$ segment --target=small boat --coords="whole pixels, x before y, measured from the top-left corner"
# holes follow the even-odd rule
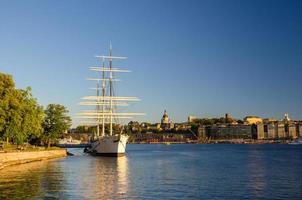
[[[289,144],[294,145],[302,145],[302,138],[300,138],[295,140],[294,140],[289,143]]]
[[[70,136],[69,138],[64,138],[58,141],[58,145],[76,145],[81,144],[81,140],[78,140],[74,139]]]

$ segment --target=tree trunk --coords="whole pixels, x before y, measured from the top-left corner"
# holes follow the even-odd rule
[[[46,148],[50,148],[50,139],[48,139],[48,147]]]
[[[10,138],[6,137],[6,142],[7,146],[9,143],[9,139]]]

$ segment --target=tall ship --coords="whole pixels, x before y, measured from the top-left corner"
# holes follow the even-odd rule
[[[116,96],[116,92],[115,87],[116,83],[122,81],[116,77],[118,73],[126,73],[131,72],[127,69],[123,68],[113,68],[113,60],[124,60],[128,57],[116,56],[112,56],[112,47],[110,42],[109,55],[94,56],[99,60],[102,65],[89,68],[96,73],[97,77],[87,79],[96,82],[96,88],[90,88],[97,91],[95,96],[86,96],[81,99],[85,101],[78,103],[83,106],[93,107],[94,109],[90,110],[86,110],[79,113],[79,117],[86,120],[83,124],[89,124],[96,127],[96,133],[91,143],[91,147],[86,150],[93,155],[118,157],[125,155],[127,143],[129,137],[126,133],[122,125],[120,125],[121,120],[130,119],[136,116],[144,115],[144,113],[121,112],[121,107],[129,106],[132,103],[141,100],[139,98],[132,96]]]

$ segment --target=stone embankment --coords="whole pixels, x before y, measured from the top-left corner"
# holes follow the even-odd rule
[[[21,152],[1,153],[0,154],[0,170],[5,167],[12,165],[20,164],[37,161],[45,160],[50,159],[63,157],[67,156],[67,152],[66,149],[59,149],[57,150],[49,150],[41,151]]]

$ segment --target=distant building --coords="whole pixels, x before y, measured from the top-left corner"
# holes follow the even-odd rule
[[[266,118],[262,120],[262,123],[274,123],[278,122],[278,120],[273,118]]]
[[[190,123],[195,122],[193,121],[197,119],[197,117],[195,116],[188,116],[188,123]]]
[[[244,124],[248,125],[257,124],[263,123],[263,119],[257,116],[248,116],[244,118]]]
[[[271,140],[282,139],[295,139],[301,136],[301,125],[298,123],[290,122],[292,123],[285,123],[282,121],[275,121],[275,122],[252,125],[256,128],[254,128],[257,133],[257,139],[267,139]]]
[[[265,124],[264,127],[264,135],[265,139],[274,139],[276,138],[275,134],[276,136],[275,131],[276,133],[275,126],[273,123],[268,123],[270,124]]]
[[[284,120],[283,118],[284,123],[289,123],[291,120],[290,121],[289,114],[287,113],[284,114]]]
[[[299,133],[300,128],[299,127],[299,123],[298,123],[294,121],[289,118],[289,114],[285,112],[283,122],[285,125],[285,137],[288,138],[295,139],[299,137],[300,135],[300,131]]]
[[[208,127],[208,135],[213,139],[253,139],[253,134],[252,129],[250,125],[215,125]]]
[[[198,137],[204,139],[207,137],[206,127],[202,126],[199,126],[197,132]]]
[[[174,128],[174,125],[170,119],[166,111],[167,110],[165,110],[161,120],[161,128],[165,130]]]
[[[264,132],[264,128],[263,124],[259,124],[255,125],[254,123],[253,127],[254,127],[253,131],[254,129],[254,134],[258,135],[257,136],[257,139],[266,139],[265,136]]]
[[[156,124],[151,124],[147,126],[147,130],[154,131],[160,131],[161,129],[161,124],[159,123],[154,123]]]
[[[163,124],[168,124],[170,120],[168,115],[165,109],[164,112],[164,113],[162,117],[161,122]]]
[[[225,117],[226,120],[233,119],[231,115],[228,113],[227,114],[226,112]]]
[[[189,129],[191,129],[191,125],[187,123],[175,123],[174,125],[174,129],[177,131],[185,131]]]
[[[302,137],[302,124],[298,122],[296,125],[296,131],[297,137]]]
[[[285,128],[284,123],[278,123],[280,122],[276,123],[275,124],[276,138],[281,139],[285,138],[286,137],[285,132]]]
[[[232,118],[231,114],[227,113],[225,115],[225,119],[226,123],[230,123],[234,121],[233,116]]]
[[[298,138],[298,135],[296,131],[296,125],[295,124],[292,124],[288,125],[288,134],[289,138],[295,139]]]
[[[230,115],[232,114],[226,113],[225,116],[225,123],[228,123],[233,125],[237,125],[239,123]]]

